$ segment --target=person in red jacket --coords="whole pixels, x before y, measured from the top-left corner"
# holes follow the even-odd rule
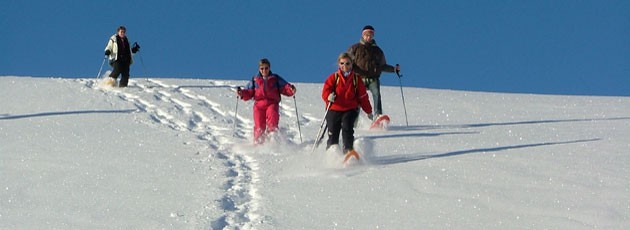
[[[293,96],[296,91],[295,85],[290,84],[278,75],[271,72],[269,59],[264,58],[259,61],[259,72],[252,79],[245,88],[238,87],[237,94],[242,100],[247,101],[251,99],[255,100],[253,109],[254,123],[254,143],[259,144],[264,143],[266,136],[271,133],[277,131],[279,120],[279,104],[281,100],[281,94],[287,96]]]
[[[325,80],[322,92],[322,98],[327,105],[328,111],[325,118],[327,123],[328,133],[327,149],[334,145],[339,145],[340,131],[342,135],[343,145],[343,152],[346,156],[345,162],[350,155],[359,158],[353,146],[354,138],[354,125],[359,113],[359,107],[363,109],[367,114],[369,119],[372,120],[372,109],[366,89],[361,77],[352,70],[352,59],[349,53],[341,53],[338,58],[339,69],[333,73]]]

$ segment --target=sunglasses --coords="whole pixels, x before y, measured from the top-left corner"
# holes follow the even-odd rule
[[[341,62],[338,64],[348,66],[352,64],[349,62]]]
[[[268,67],[261,67],[260,70],[267,70],[270,68]]]

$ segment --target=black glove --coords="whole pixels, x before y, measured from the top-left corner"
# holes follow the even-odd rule
[[[140,47],[137,42],[134,42],[133,46],[132,47],[132,52],[135,53],[139,51]]]
[[[291,89],[293,93],[294,94],[295,94],[297,90],[295,86],[293,85],[291,85]]]
[[[109,50],[105,50],[105,55],[107,56],[111,54],[111,51]]]
[[[237,96],[242,98],[242,88],[241,87],[237,87],[237,92],[236,90]]]

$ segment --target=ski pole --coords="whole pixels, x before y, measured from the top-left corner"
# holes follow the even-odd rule
[[[398,68],[399,66],[399,64],[396,64],[396,71],[395,71],[398,77],[398,78],[400,85],[401,97],[402,99],[405,116],[407,128],[409,126],[408,122],[408,118],[407,113],[405,102],[403,91],[402,83],[401,79],[402,75],[398,72],[400,72]]]
[[[301,143],[303,142],[302,137],[301,128],[299,120],[298,109],[295,94],[293,97],[295,106],[296,118],[297,123],[298,127],[299,135],[300,135],[300,139]]]
[[[134,43],[131,50],[132,50],[133,54],[138,53],[142,67],[144,76],[146,78],[148,78],[147,72],[144,63],[141,53],[139,53],[140,49],[140,47],[137,42],[134,42]],[[135,52],[134,50],[135,48]]]
[[[238,105],[239,99],[240,99],[238,95],[236,98],[236,104],[234,114],[234,123],[233,132],[233,136],[236,136],[237,121],[238,121],[237,117]]]
[[[140,60],[143,70],[145,76],[143,77],[148,78],[147,71],[146,73],[146,68],[144,64],[143,59],[140,53],[138,53],[138,55],[140,59]]]
[[[320,144],[324,134],[327,128],[326,121],[326,117],[332,104],[332,102],[330,103],[328,103],[325,113],[324,118],[322,122],[318,131],[318,133],[312,148],[311,152],[315,152],[314,151],[318,146]]]
[[[104,65],[107,58],[107,57],[106,55],[103,59],[103,60],[98,73],[96,77],[96,81],[97,80],[100,78],[102,69]]]
[[[322,130],[320,131],[322,132],[318,133],[319,138],[317,138],[314,144],[316,145],[311,152],[314,152],[314,149],[318,147],[321,143],[323,139],[324,135],[327,131],[327,122],[323,127],[323,129],[319,128]]]

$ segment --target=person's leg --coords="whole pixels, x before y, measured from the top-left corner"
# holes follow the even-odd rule
[[[119,84],[119,87],[127,87],[129,79],[130,73],[129,75],[130,69],[130,65],[128,64],[121,64],[121,71],[122,77]]]
[[[341,113],[336,111],[330,110],[329,110],[326,116],[327,127],[328,131],[328,137],[326,149],[330,148],[330,146],[339,144],[339,137],[341,129]]]
[[[272,104],[267,107],[266,114],[267,132],[270,133],[277,131],[279,122],[279,104]]]
[[[376,116],[382,114],[382,112],[380,94],[380,81],[377,79],[368,78],[364,78],[363,80],[367,90],[371,92],[373,104],[372,105],[374,112],[372,113]]]
[[[255,102],[254,105],[253,109],[254,125],[254,143],[259,144],[265,143],[264,142],[264,137],[263,135],[266,128],[266,107],[262,106],[258,106]]]
[[[120,66],[119,61],[114,61],[112,65],[113,69],[111,73],[109,75],[110,78],[117,79],[121,72],[121,70]]]
[[[354,125],[355,121],[358,117],[358,111],[356,110],[351,110],[344,112],[342,116],[341,126],[343,143],[344,144],[343,151],[345,153],[350,150],[353,150],[354,134]]]
[[[378,117],[379,115],[383,114],[382,109],[381,97],[380,88],[380,79],[375,79],[375,80],[372,85],[372,89],[371,89],[374,99],[374,108],[375,112],[374,117]]]

